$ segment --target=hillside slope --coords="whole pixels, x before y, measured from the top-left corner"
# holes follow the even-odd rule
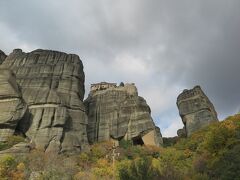
[[[144,180],[157,180],[165,179],[176,180],[180,179],[207,180],[216,180],[220,179],[227,180],[238,180],[240,176],[240,115],[236,115],[230,117],[223,121],[214,123],[209,126],[194,133],[188,138],[177,138],[174,145],[159,148],[155,146],[133,146],[131,141],[120,140],[120,147],[114,148],[112,142],[107,142],[97,143],[91,146],[91,150],[80,154],[71,156],[50,154],[39,151],[32,151],[31,153],[21,156],[2,155],[0,159],[0,178],[8,178],[27,179],[30,177],[37,177],[45,179],[97,179]],[[1,143],[0,148],[5,146]]]

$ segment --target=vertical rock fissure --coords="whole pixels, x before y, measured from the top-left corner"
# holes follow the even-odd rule
[[[41,118],[40,118],[38,123],[37,126],[37,131],[40,129],[44,115],[45,111],[44,113],[45,109],[43,107],[42,111],[42,115]]]

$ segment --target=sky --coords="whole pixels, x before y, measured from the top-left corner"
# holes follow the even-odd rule
[[[236,113],[240,110],[240,9],[240,0],[130,0],[84,0],[0,0],[0,49],[8,55],[14,48],[20,48],[27,52],[40,48],[49,49],[78,54],[83,62],[86,79],[85,83],[87,96],[90,84],[103,81],[112,82],[127,82],[136,84],[140,96],[144,97],[151,108],[154,121],[160,128],[163,136],[175,136],[178,129],[183,127],[176,104],[176,99],[183,89],[191,89],[196,85],[200,85],[214,105],[220,120]]]

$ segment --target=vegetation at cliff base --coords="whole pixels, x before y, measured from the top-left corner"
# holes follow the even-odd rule
[[[13,135],[13,136],[8,137],[6,141],[7,142],[0,142],[0,151],[7,149],[13,146],[14,145],[24,141],[24,138],[20,136]]]
[[[133,146],[131,142],[122,140],[119,147],[113,150],[112,143],[108,142],[98,143],[91,146],[89,151],[76,155],[57,155],[53,153],[45,153],[35,150],[30,153],[21,156],[5,155],[0,155],[0,179],[29,179],[31,176],[40,179],[72,179],[76,180],[87,179],[108,179],[131,180],[159,180],[163,179],[172,180],[191,180],[208,180],[212,179],[231,180],[240,180],[240,115],[234,115],[221,122],[215,123],[193,134],[188,138],[174,138],[174,143],[168,142],[167,146],[160,148],[152,146]]]

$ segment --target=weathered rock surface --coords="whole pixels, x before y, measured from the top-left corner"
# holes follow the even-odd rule
[[[0,141],[6,141],[7,138],[15,133],[16,128],[19,121],[21,120],[25,113],[27,107],[22,98],[22,96],[16,81],[15,75],[10,71],[5,69],[1,69],[0,72]]]
[[[117,140],[124,138],[127,140],[133,140],[134,143],[143,143],[151,145],[156,145],[158,146],[162,144],[162,139],[159,128],[156,128],[154,123],[151,117],[150,109],[146,102],[143,98],[138,96],[137,88],[133,84],[129,84],[123,85],[116,87],[112,86],[113,84],[109,82],[109,86],[104,82],[100,88],[97,88],[92,87],[92,89],[100,89],[96,91],[91,91],[88,97],[84,103],[86,106],[88,117],[88,129],[87,127],[88,138],[90,143],[104,141],[112,139]],[[95,85],[98,87],[98,84],[93,84]]]
[[[188,90],[184,90],[178,97],[177,100],[177,104],[179,111],[179,113],[182,119],[184,126],[184,127],[179,133],[183,135],[184,133],[184,129],[186,130],[187,137],[188,136],[189,136],[194,132],[205,126],[209,125],[211,123],[218,121],[217,114],[212,103],[210,101],[206,95],[205,95],[200,86],[197,86],[192,89]]]
[[[5,53],[4,52],[0,50],[0,64],[2,64],[2,63],[5,59],[7,57]]]
[[[82,101],[84,96],[84,79],[85,79],[82,62],[77,55],[47,50],[36,50],[29,53],[25,53],[20,49],[16,49],[5,59],[0,68],[11,69],[16,75],[17,82],[21,88],[23,98],[28,106],[28,110],[23,119],[18,124],[17,129],[25,134],[35,145],[37,149],[42,149],[45,151],[54,151],[58,152],[67,151],[78,151],[84,148],[88,144],[87,139],[86,127],[87,123],[87,117],[85,113],[85,108]]]

